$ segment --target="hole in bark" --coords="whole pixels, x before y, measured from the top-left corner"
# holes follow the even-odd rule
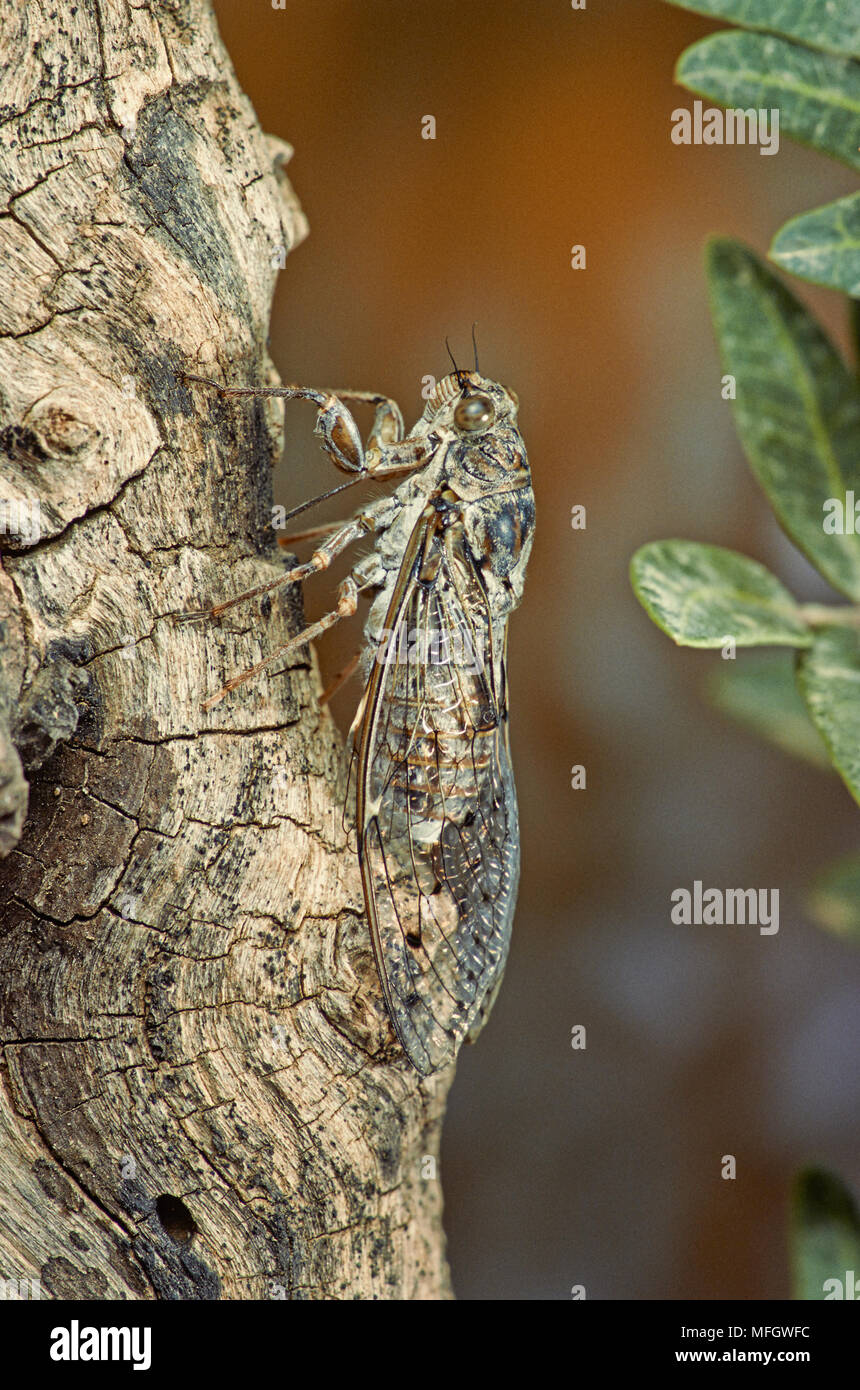
[[[157,1215],[166,1234],[177,1244],[188,1245],[196,1232],[196,1226],[189,1210],[181,1200],[173,1195],[163,1194],[157,1198],[155,1204]]]

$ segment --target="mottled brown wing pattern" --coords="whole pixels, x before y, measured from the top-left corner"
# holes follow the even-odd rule
[[[431,522],[418,523],[389,611],[386,644],[369,678],[358,768],[358,838],[363,885],[377,964],[389,1012],[403,1048],[418,1071],[429,1075],[452,1060],[465,1036],[475,1036],[496,993],[508,952],[519,870],[517,811],[507,737],[504,656],[504,619],[492,619],[480,573],[461,537],[431,535]]]

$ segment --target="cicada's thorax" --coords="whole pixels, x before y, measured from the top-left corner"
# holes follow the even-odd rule
[[[460,449],[451,459],[451,488],[462,497],[468,497],[463,509],[466,541],[474,562],[479,566],[487,588],[493,613],[500,616],[509,614],[521,602],[526,568],[532,546],[535,509],[530,473],[524,446],[516,429],[502,427],[483,443]]]
[[[492,612],[497,616],[508,615],[521,602],[525,572],[532,545],[535,511],[530,471],[525,446],[513,416],[478,438],[466,439],[433,416],[424,417],[408,437],[425,441],[428,460],[426,467],[405,481],[391,497],[391,522],[380,526],[376,552],[381,565],[380,587],[365,628],[369,644],[377,642],[410,538],[428,502],[444,493],[463,519],[465,547],[485,580]],[[481,386],[487,393],[507,397],[503,387],[482,380]]]

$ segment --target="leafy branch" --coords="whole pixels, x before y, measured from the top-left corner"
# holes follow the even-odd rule
[[[631,560],[632,589],[652,620],[679,645],[710,648],[779,647],[794,649],[794,670],[765,657],[724,669],[710,684],[716,704],[785,749],[838,772],[853,797],[860,803],[860,390],[856,365],[850,366],[807,309],[763,259],[735,239],[717,238],[707,246],[706,267],[711,313],[736,428],[748,462],[784,532],[846,603],[801,604],[765,565],[728,549],[684,540],[657,541],[640,547]],[[742,26],[712,34],[684,51],[675,70],[680,85],[727,108],[778,110],[780,129],[791,138],[858,170],[860,154],[860,0],[812,5],[806,0],[683,0],[682,7]],[[792,218],[775,235],[767,257],[792,275],[848,295],[854,344],[860,342],[860,191]],[[860,1269],[860,1223],[850,1197],[837,1178],[814,1169],[798,1178],[794,1220],[795,1289],[799,1298],[825,1298],[821,1273],[837,1246],[844,1269]],[[860,854],[825,869],[810,893],[809,908],[821,926],[860,941]]]

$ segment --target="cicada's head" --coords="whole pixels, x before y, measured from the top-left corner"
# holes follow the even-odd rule
[[[448,485],[465,501],[531,486],[531,480],[525,446],[517,424],[518,398],[512,390],[472,370],[458,370],[439,380],[427,402],[421,424],[429,439],[445,452],[445,474]]]

